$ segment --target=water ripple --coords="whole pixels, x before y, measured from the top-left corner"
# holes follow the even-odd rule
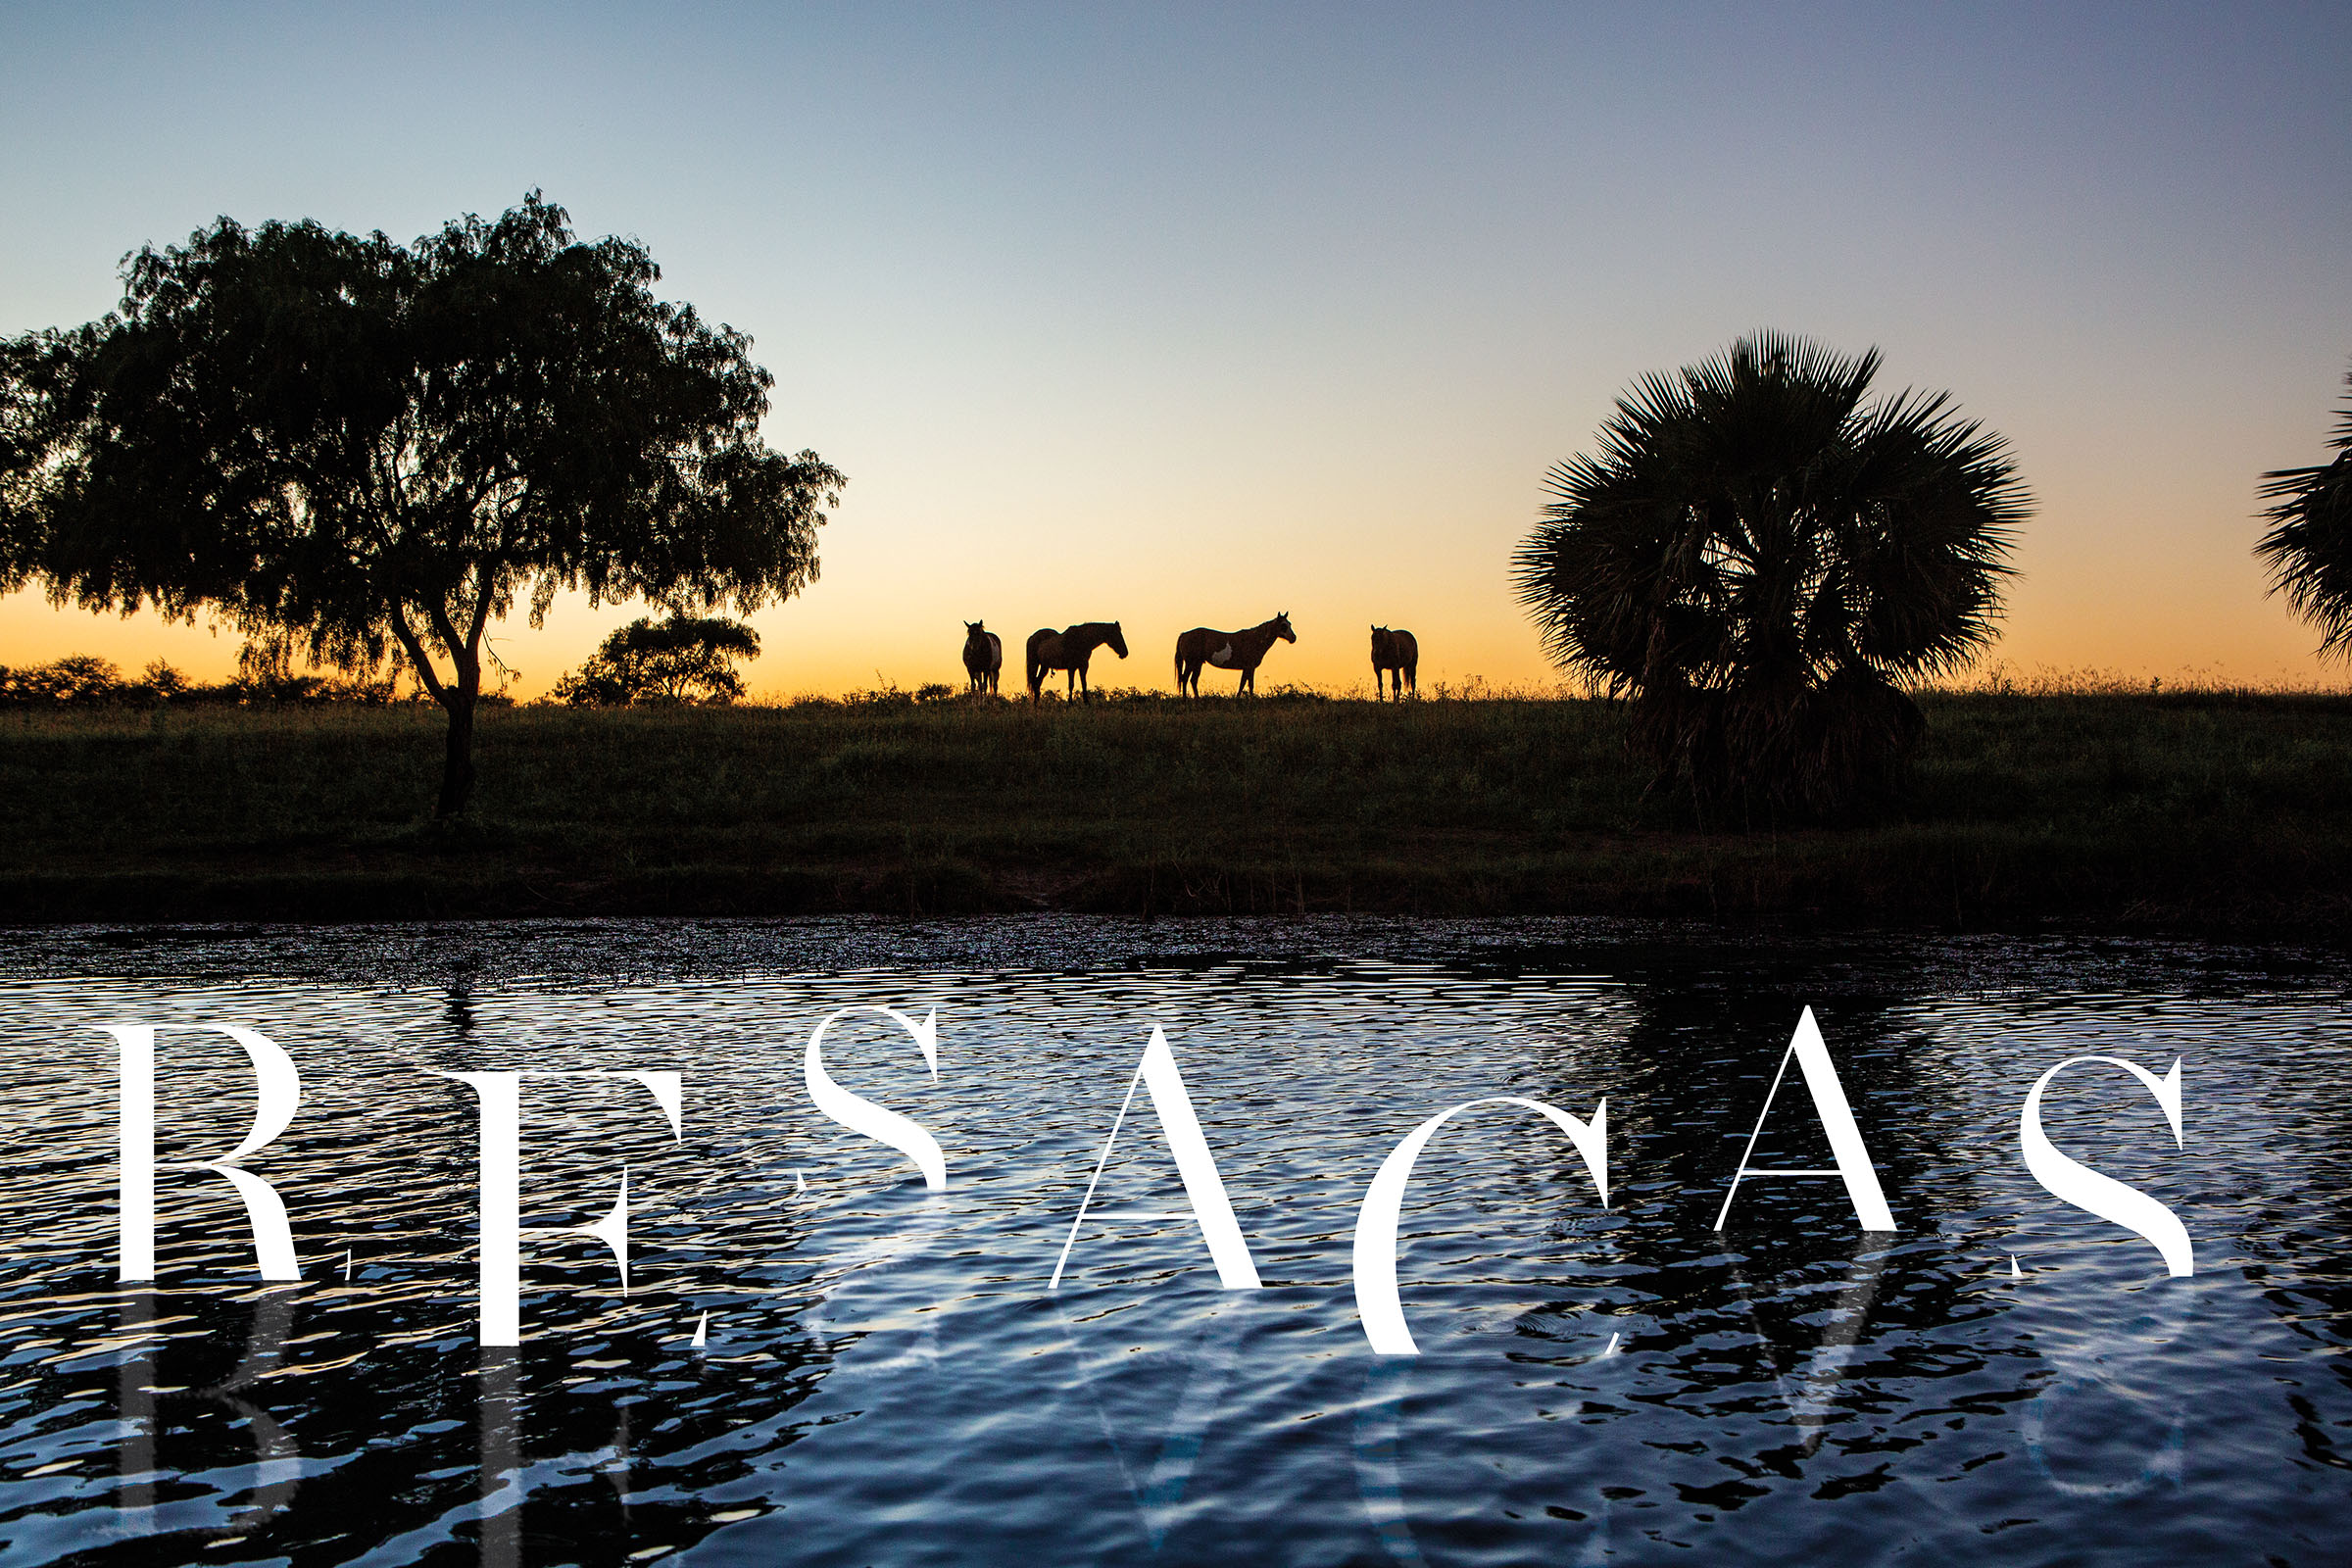
[[[2328,955],[2085,939],[1752,936],[1616,922],[1134,922],[1036,919],[18,932],[0,962],[0,1044],[13,1067],[0,1176],[0,1563],[109,1562],[1386,1563],[1936,1561],[1968,1555],[2027,1564],[2339,1560],[2352,1494],[2352,1267],[2344,1249],[2352,1161],[2345,965]],[[250,1163],[287,1199],[304,1281],[260,1285],[241,1207],[219,1180],[164,1176],[155,1291],[115,1288],[114,1047],[101,1025],[131,1021],[258,1027],[301,1063],[305,1100],[290,1130]],[[684,1140],[626,1080],[534,1082],[526,1094],[525,1224],[574,1227],[605,1211],[625,1162],[633,1210],[629,1293],[592,1241],[531,1242],[518,1352],[474,1345],[475,1104],[442,1073],[522,1067],[683,1072]],[[1835,1179],[1743,1183],[1725,1232],[1710,1227],[1801,1005],[1816,1007],[1900,1227],[1866,1237]],[[1428,1115],[1492,1095],[1610,1112],[1611,1208],[1559,1135],[1522,1111],[1487,1106],[1451,1120],[1415,1168],[1400,1227],[1398,1277],[1419,1358],[1369,1354],[1348,1273],[1357,1204],[1388,1151]],[[2017,1154],[2018,1106],[2046,1068],[2081,1054],[2185,1063],[2187,1147],[2176,1151],[2155,1102],[2111,1069],[2070,1073],[2045,1121],[2061,1149],[2173,1205],[2195,1241],[2197,1275],[2168,1280],[2151,1246],[2042,1193]],[[1265,1288],[1221,1292],[1154,1119],[1138,1099],[1102,1184],[1089,1221],[1057,1294],[1045,1287],[1152,1025],[1165,1029]],[[827,1038],[835,1077],[927,1127],[949,1154],[949,1191],[808,1106],[800,1056],[818,1017],[860,1002],[939,1013],[939,1082],[895,1024],[856,1015]],[[224,1038],[172,1030],[158,1057],[159,1157],[218,1158],[253,1115],[243,1054]],[[1829,1159],[1793,1081],[1770,1117],[1755,1163],[1812,1168]]]

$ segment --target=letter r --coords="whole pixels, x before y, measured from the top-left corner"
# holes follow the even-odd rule
[[[236,1165],[268,1144],[286,1128],[300,1101],[299,1075],[287,1053],[259,1033],[231,1024],[193,1025],[225,1035],[244,1049],[254,1068],[258,1099],[254,1124],[244,1140],[220,1160],[177,1163],[161,1168],[210,1171],[230,1182],[242,1200],[251,1223],[259,1270],[264,1281],[290,1282],[300,1279],[285,1206],[269,1183]],[[120,1044],[120,1154],[119,1281],[125,1283],[151,1282],[154,1277],[155,1181],[155,1025],[104,1025]]]

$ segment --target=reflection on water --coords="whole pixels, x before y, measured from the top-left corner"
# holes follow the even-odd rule
[[[2067,939],[1755,938],[1625,925],[1036,921],[16,933],[0,965],[0,1043],[12,1071],[0,1194],[0,1561],[1357,1563],[2342,1560],[2350,1528],[2352,1078],[2342,962],[2309,955]],[[304,1281],[264,1286],[236,1196],[215,1177],[161,1176],[155,1289],[116,1286],[114,1045],[102,1024],[248,1024],[300,1064],[305,1098],[290,1130],[250,1163],[287,1200]],[[553,1231],[596,1220],[628,1170],[631,1288],[596,1240],[527,1237],[519,1351],[476,1346],[475,1097],[442,1073],[522,1068],[684,1073],[684,1140],[629,1078],[525,1081],[522,1224]],[[1743,1182],[1724,1231],[1711,1225],[1802,1005],[1814,1005],[1894,1213],[1895,1235],[1864,1235],[1836,1177]],[[2052,1200],[2024,1171],[2015,1118],[2034,1078],[2067,1055],[2184,1063],[2186,1148],[2124,1073],[2078,1067],[2053,1088],[2045,1125],[2059,1149],[2170,1203],[2193,1237],[2197,1274],[2173,1280],[2147,1242]],[[1484,1105],[1448,1120],[1416,1164],[1401,1217],[1398,1276],[1418,1358],[1370,1355],[1348,1280],[1356,1205],[1396,1143],[1445,1107],[1500,1095],[1609,1116],[1609,1208],[1569,1143],[1523,1108]],[[1164,1028],[1263,1288],[1222,1292],[1155,1120],[1139,1094],[1055,1292],[1046,1286],[1153,1024]],[[826,1037],[841,1086],[916,1119],[947,1151],[949,1189],[809,1107],[800,1058],[817,1019],[852,1003],[939,1011],[937,1083],[895,1022],[853,1014]],[[218,1158],[254,1113],[242,1051],[220,1036],[167,1029],[157,1052],[158,1157]],[[1792,1080],[1757,1141],[1756,1167],[1821,1168],[1827,1147]]]

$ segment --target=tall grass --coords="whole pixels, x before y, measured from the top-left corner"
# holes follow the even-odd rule
[[[456,825],[430,821],[442,727],[435,711],[402,707],[17,711],[0,718],[0,916],[233,918],[613,911],[760,912],[864,907],[924,912],[1051,906],[1159,912],[1346,908],[1464,912],[1816,913],[1835,918],[1976,922],[2054,915],[2324,926],[2339,920],[2352,856],[2352,698],[2267,693],[1928,693],[1929,732],[1908,796],[1839,827],[1707,823],[1626,755],[1621,709],[1599,701],[1488,697],[1383,704],[1311,697],[1190,704],[1140,695],[1087,706],[910,701],[894,694],[774,708],[493,710],[482,717],[475,809]]]

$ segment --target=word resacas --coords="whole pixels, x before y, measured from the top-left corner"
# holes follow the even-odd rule
[[[286,1283],[301,1278],[285,1204],[273,1187],[242,1164],[289,1128],[301,1102],[300,1073],[284,1050],[252,1028],[227,1023],[180,1026],[219,1033],[242,1048],[250,1061],[257,1103],[249,1134],[219,1159],[158,1166],[155,1148],[155,1024],[108,1025],[120,1046],[120,1281],[151,1282],[155,1275],[156,1176],[159,1169],[200,1170],[229,1182],[246,1210],[261,1279]],[[611,1209],[592,1225],[529,1229],[519,1224],[524,1081],[622,1080],[642,1086],[664,1115],[673,1143],[683,1138],[682,1074],[673,1070],[517,1070],[434,1073],[470,1088],[478,1109],[478,1339],[485,1347],[513,1347],[520,1342],[520,1268],[525,1238],[547,1234],[586,1235],[607,1244],[627,1285],[629,1200],[625,1166]],[[1799,1018],[1713,1225],[1721,1232],[1743,1180],[1839,1177],[1865,1234],[1897,1229],[1859,1126],[1811,1009]],[[1410,1356],[1419,1353],[1404,1317],[1396,1278],[1397,1227],[1415,1166],[1451,1118],[1483,1105],[1531,1111],[1561,1134],[1585,1165],[1603,1208],[1610,1196],[1607,1100],[1598,1100],[1589,1120],[1535,1099],[1499,1095],[1453,1105],[1422,1120],[1385,1158],[1362,1199],[1353,1232],[1352,1281],[1359,1319],[1377,1355]],[[1260,1279],[1170,1046],[1155,1026],[1115,1116],[1046,1289],[1056,1293],[1093,1202],[1098,1184],[1140,1088],[1152,1105],[1222,1289],[1256,1290]],[[2180,1060],[2161,1079],[2129,1059],[2100,1055],[2066,1058],[2040,1075],[2020,1111],[2019,1137],[2027,1169],[2052,1196],[2152,1242],[2173,1277],[2194,1274],[2190,1240],[2180,1220],[2160,1201],[2061,1153],[2043,1130],[2040,1106],[2061,1073],[2097,1063],[2127,1071],[2159,1102],[2177,1147],[2183,1147]],[[938,1140],[912,1119],[845,1089],[826,1071],[824,1037],[844,1016],[864,1011],[892,1020],[914,1041],[934,1084],[939,1080],[936,1011],[919,1020],[892,1007],[862,1004],[831,1012],[812,1029],[804,1058],[803,1079],[811,1104],[831,1120],[906,1157],[934,1194],[949,1189],[948,1158]],[[1797,1067],[1835,1163],[1823,1168],[1768,1169],[1748,1163],[1792,1061]]]

